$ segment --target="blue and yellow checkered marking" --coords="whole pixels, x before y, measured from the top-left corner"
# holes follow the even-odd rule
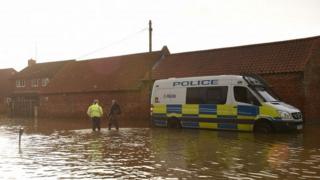
[[[181,114],[182,110],[181,106],[182,108],[182,105],[167,105],[167,113],[172,113]]]
[[[201,118],[217,118],[217,105],[213,104],[200,104],[199,107],[199,112],[198,117]]]
[[[259,107],[255,106],[245,105],[238,105],[237,108],[237,118],[240,119],[252,119],[254,120],[259,114]]]
[[[199,114],[217,115],[215,114],[217,114],[217,105],[213,104],[200,104],[199,107]]]
[[[238,105],[237,108],[237,115],[252,116],[257,116],[259,113],[259,108],[256,106],[242,105]]]
[[[272,107],[268,105],[264,104],[262,106],[240,105],[236,106],[232,105],[200,104],[172,104],[168,105],[160,104],[155,104],[152,115],[155,125],[160,126],[167,126],[167,118],[172,117],[176,117],[180,119],[182,127],[191,128],[221,129],[239,130],[246,131],[252,131],[253,129],[254,120],[261,116],[266,117],[270,117],[274,119],[279,119],[279,115],[277,111]]]
[[[167,121],[164,121],[160,119],[153,119],[153,122],[155,126],[166,127],[167,125]]]
[[[191,128],[199,128],[199,122],[191,121],[182,121],[181,123],[182,127]]]
[[[237,130],[237,124],[222,123],[219,123],[218,126],[219,129],[228,129]]]

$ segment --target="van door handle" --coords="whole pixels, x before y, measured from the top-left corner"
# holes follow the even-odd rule
[[[237,108],[237,105],[236,105],[234,106],[233,107],[233,108]]]

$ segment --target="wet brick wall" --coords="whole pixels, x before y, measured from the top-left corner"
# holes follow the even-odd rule
[[[49,95],[43,95],[40,99],[39,116],[49,118],[72,118],[89,119],[86,113],[88,106],[92,103],[93,99],[99,99],[100,103],[105,113],[110,109],[112,99],[116,99],[121,107],[122,113],[120,116],[121,121],[120,124],[130,126],[148,126],[149,113],[148,108],[149,107],[147,91],[141,90],[137,90],[135,91],[126,91],[110,92],[88,93],[61,94]],[[104,119],[106,118],[104,115]]]
[[[304,100],[304,92],[303,75],[304,74],[300,73],[295,72],[297,73],[290,73],[274,74],[262,75],[262,77],[266,80],[268,84],[273,90],[280,98],[283,101],[300,109],[305,115]]]
[[[150,108],[149,99],[150,95],[147,86],[141,89],[136,91],[101,92],[97,93],[58,94],[54,95],[45,95],[41,96],[40,102],[39,115],[43,117],[50,117],[55,118],[59,117],[68,118],[87,118],[86,112],[87,108],[91,103],[93,99],[99,99],[105,111],[109,109],[111,104],[111,99],[117,99],[122,108],[123,112],[121,116],[122,122],[127,125],[148,125]],[[305,118],[311,122],[319,117],[320,102],[318,93],[319,91],[319,72],[317,76],[309,75],[313,77],[307,88],[303,73],[296,72],[292,73],[287,73],[269,74],[261,75],[282,100],[302,110]]]
[[[304,85],[305,83],[305,99],[306,109],[305,107],[306,115],[306,119],[308,119],[310,123],[320,123],[320,50],[319,52],[320,46],[320,41],[318,41],[313,44],[310,60],[304,72],[305,78]]]

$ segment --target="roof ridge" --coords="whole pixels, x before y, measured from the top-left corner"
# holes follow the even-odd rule
[[[252,47],[263,46],[279,44],[291,43],[295,42],[311,40],[315,40],[319,38],[320,40],[320,34],[319,36],[315,36],[303,38],[295,39],[285,40],[269,42],[253,44],[243,45],[236,46],[224,47],[212,49],[208,49],[200,50],[191,51],[175,53],[170,54],[171,56],[174,55],[191,54],[200,53],[204,53],[212,51],[220,51],[230,49],[248,48]]]
[[[165,78],[169,76],[178,77],[188,75],[202,75],[222,73],[226,74],[235,73],[241,73],[245,72],[248,73],[267,74],[280,73],[299,72],[304,71],[306,64],[310,57],[310,53],[313,53],[319,49],[318,41],[320,45],[320,36],[312,37],[301,39],[290,40],[284,41],[237,47],[216,49],[210,50],[190,52],[175,54],[171,54],[154,69],[152,76],[157,79]]]
[[[119,55],[112,56],[106,57],[93,58],[89,59],[79,60],[76,61],[78,62],[97,60],[109,59],[123,57],[131,56],[144,55],[152,54],[161,53],[160,49],[159,51],[146,52],[136,53],[131,54]]]
[[[163,51],[154,51],[152,52],[136,53],[110,57],[106,57],[76,61],[72,63],[67,64],[59,70],[51,80],[47,88],[41,91],[46,94],[83,92],[110,91],[121,91],[126,90],[139,89],[141,80],[150,69],[150,66],[159,58]],[[84,81],[77,81],[82,77]]]
[[[0,69],[0,71],[8,71],[10,70],[17,71],[13,68],[2,68],[4,69]]]
[[[53,61],[41,62],[37,62],[36,65],[38,64],[42,64],[55,63],[59,63],[66,62],[77,61],[74,59],[70,59],[68,60],[59,60]]]

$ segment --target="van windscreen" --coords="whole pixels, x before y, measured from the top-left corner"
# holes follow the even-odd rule
[[[255,88],[255,89],[264,100],[266,102],[276,102],[280,100],[273,94],[273,93],[269,91],[266,88],[262,87],[258,87],[260,86],[256,87]]]

